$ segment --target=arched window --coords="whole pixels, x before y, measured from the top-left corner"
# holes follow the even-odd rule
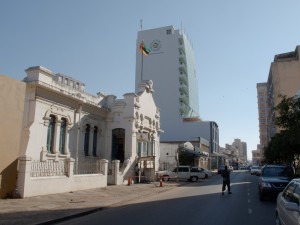
[[[56,119],[54,115],[50,115],[50,118],[48,128],[47,139],[47,143],[46,145],[48,153],[54,153],[54,141],[55,127]]]
[[[65,144],[66,132],[67,120],[64,118],[61,119],[60,135],[59,146],[59,150],[60,154],[65,154]]]
[[[85,156],[88,156],[89,154],[89,143],[90,129],[90,125],[88,124],[86,124],[85,134],[84,145],[84,152]]]
[[[98,129],[95,125],[93,135],[93,156],[96,157],[97,155],[97,139]]]

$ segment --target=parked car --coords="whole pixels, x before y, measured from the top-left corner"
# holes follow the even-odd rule
[[[258,177],[261,173],[261,167],[259,166],[252,166],[250,170],[250,174],[253,175],[257,175]]]
[[[259,185],[259,193],[260,199],[261,201],[265,200],[266,197],[277,197],[278,193],[283,191],[284,189],[293,178],[294,174],[292,168],[288,166],[282,165],[266,165],[262,167],[261,171],[261,175],[259,178],[258,187]]]
[[[276,224],[287,225],[299,225],[300,217],[300,210],[299,206],[300,196],[300,180],[299,178],[291,181],[284,190],[284,191],[278,194],[276,205]]]
[[[174,168],[170,171],[161,171],[157,172],[157,176],[162,178],[164,181],[180,179],[178,180],[186,180],[190,181],[195,182],[199,179],[204,179],[205,177],[205,173],[197,167],[183,166],[179,166]]]
[[[203,172],[205,174],[205,178],[211,177],[212,175],[212,174],[211,170],[204,168],[200,167],[202,173]]]

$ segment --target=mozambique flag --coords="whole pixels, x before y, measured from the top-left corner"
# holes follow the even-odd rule
[[[142,41],[140,45],[140,49],[141,53],[145,55],[145,56],[149,55],[150,51],[150,49],[146,47],[143,41]]]

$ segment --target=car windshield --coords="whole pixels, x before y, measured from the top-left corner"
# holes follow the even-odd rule
[[[291,177],[293,176],[293,172],[290,168],[284,167],[266,167],[263,172],[263,176],[270,177],[279,177],[277,176],[286,177]]]

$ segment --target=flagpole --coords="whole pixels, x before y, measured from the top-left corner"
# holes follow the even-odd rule
[[[141,56],[142,54],[141,68],[141,84],[143,80],[143,55],[144,55],[142,52]]]

